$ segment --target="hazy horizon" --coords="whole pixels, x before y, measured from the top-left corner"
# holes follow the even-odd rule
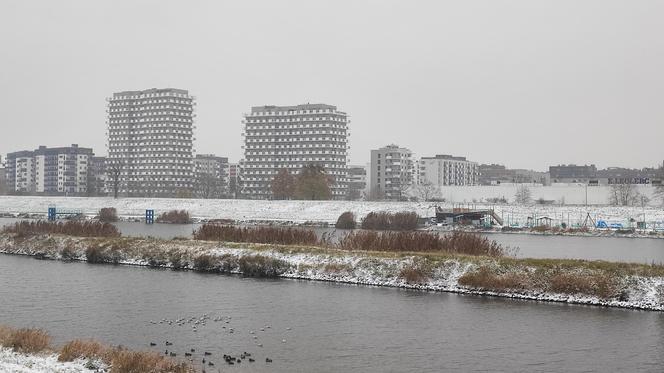
[[[664,108],[661,101],[664,78],[664,22],[664,2],[590,1],[533,2],[529,1],[495,2],[486,0],[465,2],[331,1],[253,1],[231,2],[118,1],[110,2],[70,1],[57,2],[41,1],[4,2],[0,7],[2,130],[0,154],[45,146],[66,146],[72,143],[93,148],[98,155],[106,155],[106,98],[119,91],[169,87],[186,89],[197,98],[195,143],[196,153],[213,153],[237,162],[241,157],[241,119],[253,106],[328,103],[348,113],[351,119],[350,164],[366,164],[371,150],[392,143],[412,149],[417,156],[458,155],[480,163],[500,163],[512,168],[548,170],[548,166],[569,163],[638,168],[656,166],[664,160],[661,142],[664,132]]]

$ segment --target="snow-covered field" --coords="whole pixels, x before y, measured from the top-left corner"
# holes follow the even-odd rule
[[[20,214],[29,213],[46,215],[49,206],[55,206],[59,209],[73,209],[80,210],[86,215],[95,216],[102,207],[115,207],[120,215],[138,217],[144,216],[146,209],[154,209],[156,214],[173,209],[186,209],[194,218],[207,219],[230,219],[240,221],[278,221],[300,223],[311,221],[315,222],[334,223],[340,214],[346,211],[352,211],[360,218],[373,211],[386,211],[390,212],[407,211],[417,212],[421,216],[434,216],[436,206],[450,208],[455,205],[448,203],[410,202],[327,201],[292,201],[172,199],[126,198],[115,199],[106,197],[95,197],[91,198],[71,197],[0,196],[0,213]],[[494,208],[508,225],[525,225],[529,216],[541,217],[546,216],[554,219],[554,224],[564,222],[570,225],[583,223],[589,213],[593,219],[626,223],[630,218],[640,221],[645,216],[646,222],[664,222],[664,209],[655,206],[637,207],[624,207],[568,205],[528,206],[476,204],[463,205],[470,208]]]
[[[19,353],[7,348],[0,347],[0,372],[7,373],[74,373],[95,372],[99,371],[86,368],[85,361],[79,360],[72,362],[57,362],[57,354],[27,354]]]

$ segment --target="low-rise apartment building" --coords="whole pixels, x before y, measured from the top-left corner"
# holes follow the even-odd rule
[[[433,157],[422,157],[418,162],[418,182],[420,185],[428,183],[440,187],[454,185],[458,186],[471,185],[477,185],[479,174],[479,165],[475,162],[469,161],[464,157],[460,157],[448,155],[437,155]]]

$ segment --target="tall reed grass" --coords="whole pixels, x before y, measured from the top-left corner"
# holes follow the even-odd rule
[[[321,242],[313,230],[287,227],[241,227],[210,224],[204,224],[195,231],[193,235],[194,239],[213,241],[236,242],[264,243],[288,245],[316,245]]]
[[[176,361],[155,352],[139,351],[132,351],[125,348],[107,346],[93,340],[84,340],[78,339],[65,343],[59,351],[50,346],[51,336],[43,330],[30,328],[16,329],[6,326],[0,325],[0,345],[12,349],[17,352],[33,354],[52,351],[58,353],[58,361],[69,362],[78,359],[99,360],[111,368],[109,373],[194,373],[193,368],[186,363]]]
[[[462,232],[455,232],[443,235],[432,232],[398,232],[354,231],[341,238],[337,243],[337,247],[344,250],[385,251],[391,251],[402,252],[406,251],[421,252],[444,252],[467,255],[499,257],[506,254],[506,250],[496,242],[472,233]]]
[[[400,212],[396,213],[382,212],[371,212],[362,219],[361,228],[368,230],[413,230],[417,228],[418,224],[418,215],[413,212]]]
[[[58,234],[85,237],[118,237],[121,235],[118,229],[113,224],[96,221],[74,221],[72,220],[64,222],[32,221],[25,221],[25,220],[4,227],[2,230],[3,233],[14,233],[20,236],[27,236],[39,234]]]

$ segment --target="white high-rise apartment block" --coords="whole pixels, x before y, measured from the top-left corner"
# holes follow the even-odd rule
[[[252,107],[251,113],[244,115],[243,125],[244,147],[244,158],[241,163],[242,195],[247,198],[266,199],[271,197],[271,182],[279,170],[285,169],[295,176],[305,165],[314,164],[323,167],[327,175],[333,179],[331,190],[333,199],[342,199],[346,197],[347,181],[347,159],[349,128],[347,114],[330,105],[320,104],[305,104],[294,106],[264,106]]]
[[[457,157],[449,155],[437,155],[434,157],[422,157],[418,163],[419,170],[418,181],[420,185],[427,183],[440,187],[451,185],[475,185],[478,183],[479,171],[479,165],[475,162],[468,161],[465,157]]]
[[[191,195],[194,180],[193,149],[194,112],[195,100],[186,90],[169,88],[138,91],[127,91],[115,93],[108,100],[108,151],[107,170],[109,170],[109,183],[113,183],[111,169],[119,167],[119,192],[131,196],[179,196]]]
[[[393,144],[371,151],[370,182],[369,198],[383,198],[396,200],[406,198],[408,189],[413,185],[413,169],[412,152],[408,149]]]

